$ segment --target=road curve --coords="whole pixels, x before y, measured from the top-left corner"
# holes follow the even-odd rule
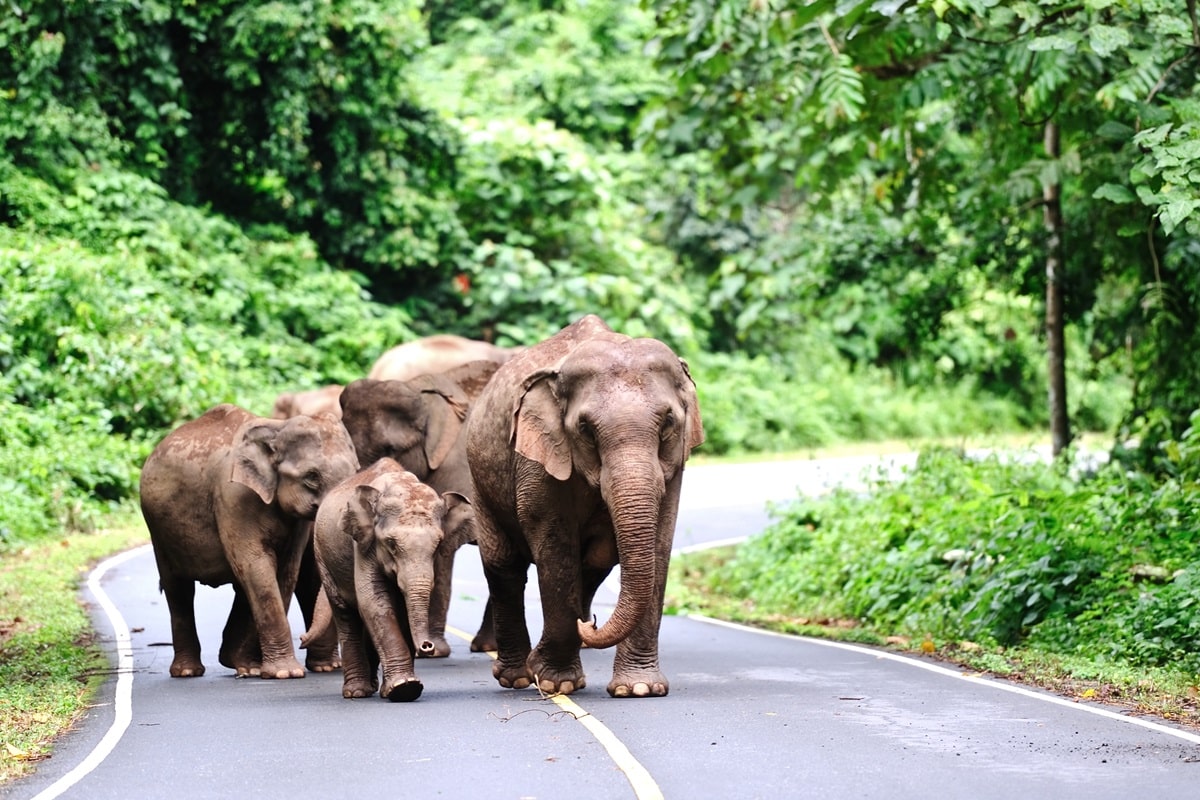
[[[458,642],[450,659],[417,662],[426,691],[415,704],[340,698],[340,675],[311,675],[295,682],[237,678],[214,660],[230,592],[200,588],[196,605],[209,673],[195,680],[169,679],[169,621],[148,547],[107,563],[86,592],[115,669],[90,713],[30,778],[0,787],[2,798],[191,798],[344,796],[362,791],[402,798],[712,798],[845,797],[874,798],[1125,798],[1144,795],[1193,796],[1200,774],[1200,737],[1156,719],[1130,719],[1103,706],[1073,702],[1001,681],[959,673],[925,660],[818,640],[772,635],[699,619],[667,616],[662,623],[661,656],[672,690],[667,698],[615,700],[603,691],[611,670],[611,651],[584,651],[589,687],[567,698],[542,698],[533,690],[502,690],[490,676],[490,659]],[[676,541],[680,548],[753,534],[768,521],[763,505],[851,479],[879,462],[870,458],[835,461],[688,467]],[[474,630],[486,594],[476,552],[468,547],[458,560],[450,624],[465,635]],[[535,580],[530,583],[531,628],[539,624]],[[616,597],[607,592],[596,603],[602,619]],[[882,468],[897,471],[910,457],[898,455]]]

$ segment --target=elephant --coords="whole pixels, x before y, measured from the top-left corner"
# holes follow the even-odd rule
[[[318,510],[314,525],[314,543],[318,567],[337,631],[343,662],[343,697],[358,698],[372,695],[378,687],[382,697],[394,701],[413,701],[424,689],[413,668],[414,652],[432,653],[434,646],[429,629],[429,603],[434,584],[435,556],[443,539],[473,536],[474,517],[470,502],[456,491],[440,495],[391,458],[382,458],[332,489]],[[320,634],[319,626],[329,623],[320,612],[305,639]],[[383,667],[382,686],[378,680],[378,663]]]
[[[241,676],[258,675],[265,678],[300,678],[306,673],[296,658],[286,611],[296,584],[302,554],[308,544],[308,526],[328,490],[358,471],[359,463],[349,436],[339,421],[328,415],[277,420],[256,416],[238,406],[223,404],[176,428],[157,445],[143,465],[140,478],[141,505],[170,614],[174,655],[169,674],[173,677],[197,677],[204,674],[194,612],[195,582],[213,586],[233,583],[235,596],[222,639],[218,660]]]
[[[341,409],[339,399],[344,386],[337,384],[329,384],[318,389],[306,391],[280,393],[274,402],[272,418],[283,419],[299,415],[314,416],[319,413],[329,413],[340,419]]]
[[[391,457],[439,493],[454,491],[471,498],[472,488],[465,446],[465,423],[472,403],[500,365],[492,360],[480,360],[461,365],[445,372],[404,381],[363,379],[350,383],[342,393],[343,421],[362,463],[368,465],[383,457]],[[431,604],[431,633],[435,646],[434,651],[421,656],[444,657],[452,652],[444,634],[450,599],[453,562],[457,550],[468,541],[448,536],[439,552],[434,594]],[[470,646],[472,652],[496,649],[489,604],[485,609],[480,627]]]
[[[373,380],[409,380],[422,375],[440,373],[471,361],[486,360],[500,364],[508,360],[519,349],[502,347],[483,341],[475,340],[452,334],[438,334],[395,346],[381,355],[372,366],[367,377]]]
[[[319,413],[329,413],[340,420],[342,412],[340,398],[344,387],[339,384],[329,384],[315,390],[280,393],[274,402],[272,418],[285,419],[299,415],[314,416]],[[302,524],[309,528],[300,534],[309,538],[309,545],[303,554],[295,593],[306,627],[312,627],[315,608],[320,596],[321,588],[311,541],[311,521],[305,520]],[[323,672],[332,671],[341,666],[338,658],[336,633],[331,626],[323,639],[308,642],[305,665],[309,670]]]
[[[695,387],[685,362],[660,340],[615,334],[600,318],[590,314],[503,364],[476,400],[467,424],[467,455],[473,481],[477,537],[491,599],[498,650],[492,673],[502,687],[522,689],[534,682],[545,693],[569,694],[587,685],[579,654],[581,645],[593,648],[617,647],[608,693],[615,697],[666,696],[670,684],[660,668],[657,642],[685,460],[705,438]],[[597,630],[594,621],[585,622],[596,590],[619,562],[621,579],[618,600],[609,620]],[[542,638],[531,650],[523,598],[530,563],[536,565],[544,622]]]

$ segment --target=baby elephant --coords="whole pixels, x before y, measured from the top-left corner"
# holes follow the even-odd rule
[[[314,540],[317,562],[337,630],[342,656],[344,698],[370,697],[379,687],[381,696],[392,701],[415,701],[424,688],[414,672],[414,652],[432,653],[434,646],[430,633],[430,596],[435,583],[435,555],[444,537],[473,536],[474,514],[468,499],[456,491],[439,495],[392,459],[384,457],[331,490],[319,509],[314,524]],[[319,614],[305,640],[318,636],[325,621]],[[382,661],[383,685],[378,684],[377,667]]]

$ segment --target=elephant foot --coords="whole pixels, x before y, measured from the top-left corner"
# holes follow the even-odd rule
[[[260,677],[267,679],[281,679],[304,678],[305,670],[294,657],[271,661],[264,661],[260,669]]]
[[[657,697],[666,696],[669,691],[669,682],[661,672],[634,672],[630,673],[615,673],[607,688],[608,694],[613,697]]]
[[[351,681],[344,681],[342,692],[344,698],[349,699],[358,699],[373,696],[378,688],[371,681],[353,680]]]
[[[551,664],[545,657],[539,645],[529,656],[528,667],[535,679],[537,687],[543,694],[560,694],[567,695],[586,687],[586,679],[578,655],[569,663],[565,665]]]
[[[523,661],[516,665],[506,665],[499,657],[492,665],[493,676],[503,688],[523,689],[533,684],[533,676],[525,662]]]
[[[170,676],[183,678],[200,677],[204,675],[205,671],[205,667],[198,659],[190,657],[181,657],[177,656],[173,661],[170,667],[169,672]]]
[[[470,644],[470,652],[494,652],[498,650],[495,632],[489,603],[477,632]]]
[[[238,677],[258,677],[261,672],[260,656],[256,649],[253,653],[243,650],[228,649],[223,646],[219,652],[218,660],[221,665],[234,670]]]
[[[305,666],[308,671],[323,673],[333,672],[341,669],[342,665],[340,658],[336,653],[318,654],[317,655],[310,650],[305,660]]]
[[[392,702],[410,702],[416,700],[421,694],[424,686],[418,678],[411,676],[396,682],[385,682],[380,696]]]
[[[480,631],[472,640],[470,644],[470,652],[496,652],[498,648],[494,632],[488,632]]]

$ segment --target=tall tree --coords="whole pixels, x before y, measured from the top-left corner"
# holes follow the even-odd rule
[[[1190,245],[1200,228],[1190,213],[1200,206],[1200,173],[1184,166],[1200,145],[1200,103],[1195,95],[1198,30],[1193,0],[1141,3],[1032,1],[1012,4],[957,0],[834,3],[713,0],[649,2],[658,22],[657,59],[675,78],[676,89],[647,120],[653,144],[671,155],[703,154],[730,187],[728,204],[748,209],[785,198],[805,208],[827,207],[848,184],[866,188],[858,195],[893,211],[908,208],[930,218],[944,215],[973,234],[979,259],[989,258],[1000,267],[994,275],[1043,298],[1054,446],[1061,449],[1069,439],[1060,325],[1093,317],[1110,350],[1132,341],[1138,380],[1138,409],[1170,406],[1169,425],[1187,424],[1186,391],[1200,386],[1162,335],[1195,314],[1192,290],[1199,282]],[[1035,249],[1041,252],[1041,281],[1025,266]]]

